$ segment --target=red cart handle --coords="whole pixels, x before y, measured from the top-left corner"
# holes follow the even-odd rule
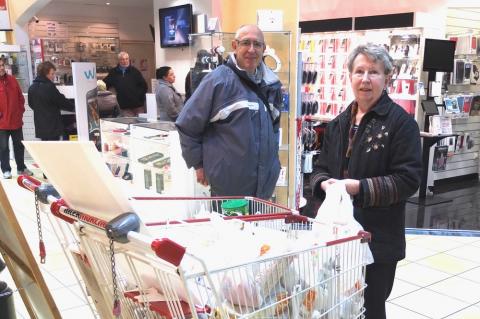
[[[21,185],[21,187],[31,191],[34,192],[36,188],[38,188],[42,183],[38,180],[33,177],[24,175],[20,175],[19,177],[18,175],[17,182],[20,187]]]

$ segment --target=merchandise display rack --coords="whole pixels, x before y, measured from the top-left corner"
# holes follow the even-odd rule
[[[300,42],[300,50],[302,54],[302,73],[301,82],[302,90],[300,115],[330,115],[334,117],[343,111],[353,99],[353,94],[348,83],[348,70],[347,61],[349,52],[359,44],[369,42],[384,46],[392,57],[394,61],[394,68],[391,82],[387,89],[391,98],[413,116],[417,118],[417,111],[419,103],[419,92],[418,88],[421,70],[422,34],[423,30],[419,28],[408,28],[404,29],[391,29],[368,31],[335,32],[302,34]]]
[[[295,190],[295,208],[300,209],[300,200],[303,196],[304,181],[308,181],[308,174],[312,172],[312,165],[320,151],[323,126],[347,108],[354,98],[349,84],[348,55],[353,48],[362,43],[373,43],[384,46],[394,60],[394,66],[392,78],[387,88],[390,97],[413,117],[418,120],[419,114],[421,62],[422,61],[423,33],[423,28],[405,28],[401,29],[388,29],[361,31],[310,33],[301,34],[299,47],[298,86],[300,91],[296,117],[296,160],[295,179],[298,186]]]

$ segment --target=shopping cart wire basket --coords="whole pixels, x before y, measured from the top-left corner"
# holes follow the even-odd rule
[[[46,187],[33,178],[22,176],[17,180],[21,186],[35,192],[42,203],[50,205],[51,213],[73,229],[81,251],[83,273],[88,290],[95,289],[97,308],[113,307],[113,311],[102,313],[102,318],[312,318],[346,319],[364,317],[363,298],[365,286],[365,254],[370,236],[367,232],[326,242],[312,242],[312,221],[285,207],[254,198],[247,198],[249,209],[254,215],[194,219],[162,220],[160,211],[157,217],[160,221],[147,223],[149,235],[139,233],[136,213],[125,213],[110,221],[104,221],[88,214],[68,208],[51,187]],[[227,198],[164,198],[151,197],[134,199],[169,203],[182,202],[187,207],[205,211],[218,209]],[[180,216],[193,216],[190,211]]]

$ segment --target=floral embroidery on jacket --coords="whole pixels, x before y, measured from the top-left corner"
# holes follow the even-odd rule
[[[388,137],[389,133],[385,125],[376,125],[377,121],[374,117],[367,125],[364,133],[366,137],[364,142],[366,145],[366,153],[379,150],[385,148],[385,142]]]

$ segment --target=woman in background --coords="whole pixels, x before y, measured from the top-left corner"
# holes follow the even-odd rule
[[[156,69],[156,77],[158,80],[158,84],[155,90],[157,105],[158,114],[159,120],[168,121],[174,122],[177,118],[184,105],[183,99],[180,94],[176,90],[173,85],[175,81],[175,76],[174,72],[172,68],[168,66],[164,66]]]
[[[60,140],[64,133],[64,128],[61,116],[61,110],[71,111],[75,110],[74,102],[68,99],[62,94],[58,90],[53,82],[55,75],[56,67],[49,61],[40,63],[37,67],[37,75],[29,89],[28,94],[28,103],[34,113],[35,136],[43,141]]]

